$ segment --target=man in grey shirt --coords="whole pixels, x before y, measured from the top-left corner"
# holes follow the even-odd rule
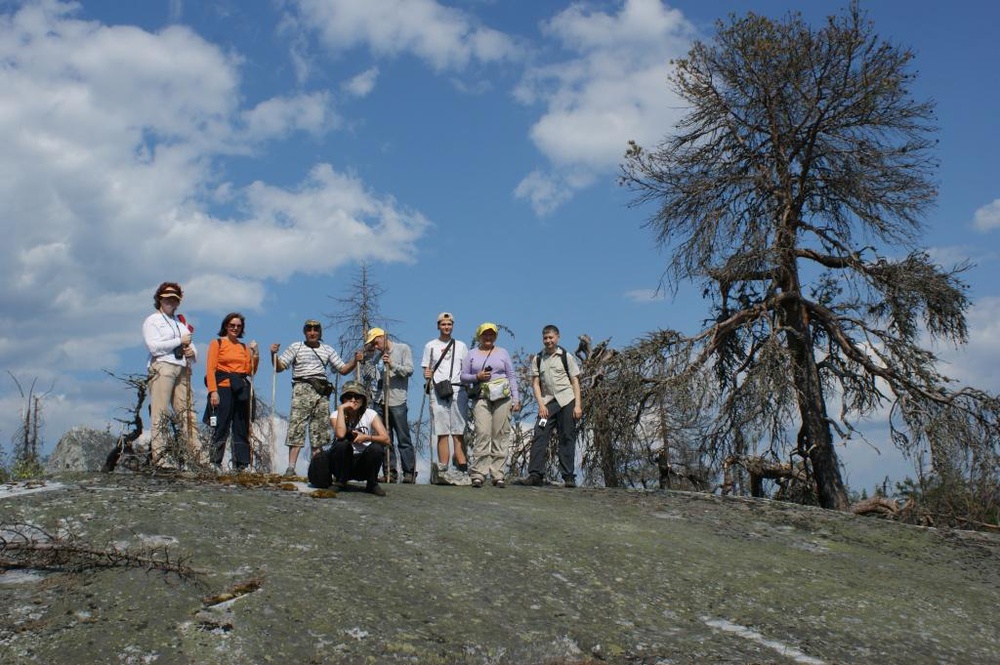
[[[389,340],[383,328],[372,328],[366,336],[366,350],[370,350],[374,355],[381,354],[383,370],[379,379],[375,398],[378,402],[376,409],[380,415],[384,415],[386,394],[384,381],[388,376],[388,420],[386,424],[394,445],[390,445],[389,475],[388,480],[393,483],[398,481],[397,462],[397,446],[399,461],[403,472],[402,483],[415,483],[416,475],[416,458],[409,427],[407,408],[407,395],[409,378],[413,372],[412,352],[409,346],[401,342]]]

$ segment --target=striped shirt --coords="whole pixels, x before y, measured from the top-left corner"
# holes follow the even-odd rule
[[[346,366],[337,352],[329,345],[322,343],[316,348],[311,348],[303,342],[295,342],[287,347],[279,356],[278,360],[286,367],[291,367],[293,371],[293,378],[320,377],[325,378],[327,366],[340,370]]]

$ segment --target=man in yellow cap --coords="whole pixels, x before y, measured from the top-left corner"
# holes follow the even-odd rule
[[[378,378],[375,394],[377,403],[375,409],[380,414],[384,413],[386,393],[384,380],[388,377],[388,419],[387,426],[394,444],[390,448],[390,467],[387,471],[390,482],[394,483],[398,481],[397,460],[397,446],[399,461],[403,471],[403,483],[414,483],[416,476],[416,458],[408,424],[407,397],[409,377],[413,374],[413,362],[411,349],[406,343],[390,341],[384,329],[380,328],[372,328],[365,337],[365,348],[382,361],[382,371]]]

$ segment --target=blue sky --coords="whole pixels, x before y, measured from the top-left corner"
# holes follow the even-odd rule
[[[630,197],[614,181],[629,138],[649,146],[667,134],[684,110],[665,85],[670,59],[684,55],[693,39],[710,37],[715,19],[750,10],[777,18],[800,3],[642,0],[583,3],[537,1],[165,0],[0,3],[0,215],[7,238],[0,248],[4,288],[0,293],[0,368],[49,393],[45,410],[47,452],[68,426],[105,426],[132,398],[101,371],[142,372],[145,356],[139,330],[159,281],[179,280],[187,293],[182,309],[196,325],[196,343],[209,342],[225,312],[237,309],[247,315],[247,338],[287,344],[299,338],[303,319],[333,314],[362,261],[385,291],[381,311],[400,322],[389,331],[419,351],[433,334],[437,311],[453,311],[463,340],[485,319],[503,323],[517,334],[499,339],[508,349],[537,349],[542,324],[557,323],[568,347],[583,333],[621,346],[660,326],[694,332],[707,309],[692,288],[666,298],[654,295],[666,258],[643,225],[650,211],[626,207]],[[1000,302],[995,266],[1000,222],[997,56],[995,35],[1000,9],[991,3],[872,2],[865,6],[880,35],[917,51],[915,95],[936,100],[939,120],[940,198],[927,221],[926,246],[945,265],[970,259],[971,339],[965,350],[939,349],[955,379],[997,391]],[[874,446],[850,441],[838,448],[855,489],[908,472],[887,447],[880,422],[866,429]],[[15,431],[20,400],[9,376],[0,377],[0,440],[6,444]],[[811,2],[804,14],[814,25],[845,3]],[[287,410],[288,375],[279,377],[277,407]]]

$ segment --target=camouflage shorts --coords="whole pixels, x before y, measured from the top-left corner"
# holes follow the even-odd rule
[[[293,390],[289,422],[286,440],[286,447],[304,447],[307,434],[312,448],[319,448],[329,444],[332,439],[332,432],[330,422],[330,403],[328,398],[318,394],[312,386],[306,383],[293,383]]]

